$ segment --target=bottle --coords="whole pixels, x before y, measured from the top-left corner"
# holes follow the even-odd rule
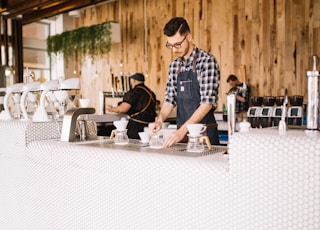
[[[223,120],[226,121],[227,121],[227,111],[226,106],[224,103],[222,106]]]

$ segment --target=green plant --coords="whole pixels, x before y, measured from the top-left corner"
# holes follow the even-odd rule
[[[47,51],[50,57],[53,54],[63,53],[67,64],[69,58],[73,58],[77,61],[85,56],[89,56],[93,59],[97,56],[101,55],[106,54],[110,51],[111,47],[111,26],[110,22],[107,22],[95,25],[87,27],[83,27],[70,31],[66,31],[60,34],[55,35],[47,37]]]

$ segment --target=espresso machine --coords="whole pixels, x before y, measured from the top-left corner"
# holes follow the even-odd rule
[[[40,86],[40,82],[30,82],[28,83],[23,85],[23,92],[20,101],[20,107],[22,115],[22,119],[27,120],[29,120],[31,114],[28,114],[27,108],[28,104],[28,98],[29,94],[31,99],[32,96],[28,93],[39,91]]]
[[[0,114],[0,120],[10,120],[14,118],[20,118],[21,114],[20,107],[20,100],[23,87],[23,83],[16,83],[6,88],[6,93],[4,97],[4,100],[3,105],[4,109]],[[10,96],[12,96],[14,100],[13,109],[13,111],[12,114],[9,106],[9,102]]]
[[[58,80],[50,80],[52,81],[47,81],[43,83],[39,86],[39,91],[40,89],[41,95],[39,105],[36,109],[34,114],[33,115],[33,122],[44,122],[52,120],[48,117],[48,113],[50,112],[52,116],[53,119],[55,116],[52,111],[49,111],[51,109],[50,105],[54,106],[53,105],[53,102],[49,100],[49,102],[47,107],[47,109],[45,104],[47,95],[48,93],[58,89],[59,85],[59,84]],[[54,107],[55,112],[57,113],[57,112]]]

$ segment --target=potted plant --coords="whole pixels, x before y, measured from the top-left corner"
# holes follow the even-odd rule
[[[82,27],[71,31],[66,31],[60,34],[55,35],[47,37],[47,51],[50,57],[53,54],[63,53],[67,64],[69,58],[73,58],[77,61],[85,56],[89,56],[93,59],[97,56],[106,54],[110,51],[111,47],[111,22],[105,22],[103,23],[86,27]]]

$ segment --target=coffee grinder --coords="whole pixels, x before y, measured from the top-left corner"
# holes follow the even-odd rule
[[[262,128],[268,127],[272,127],[273,125],[273,113],[275,101],[275,97],[271,96],[266,96],[264,97],[263,98],[263,106],[260,111],[260,124]]]
[[[284,96],[279,96],[275,97],[275,102],[276,106],[273,110],[273,126],[278,126],[281,119],[283,108]]]
[[[303,111],[303,96],[296,95],[294,96],[289,96],[289,101],[291,106],[288,109],[288,115],[287,113],[288,119],[288,125],[302,125]]]
[[[257,128],[260,126],[260,122],[259,117],[262,103],[263,99],[262,97],[251,97],[250,101],[252,106],[250,107],[249,108],[247,112],[248,122],[250,122],[252,128]]]

